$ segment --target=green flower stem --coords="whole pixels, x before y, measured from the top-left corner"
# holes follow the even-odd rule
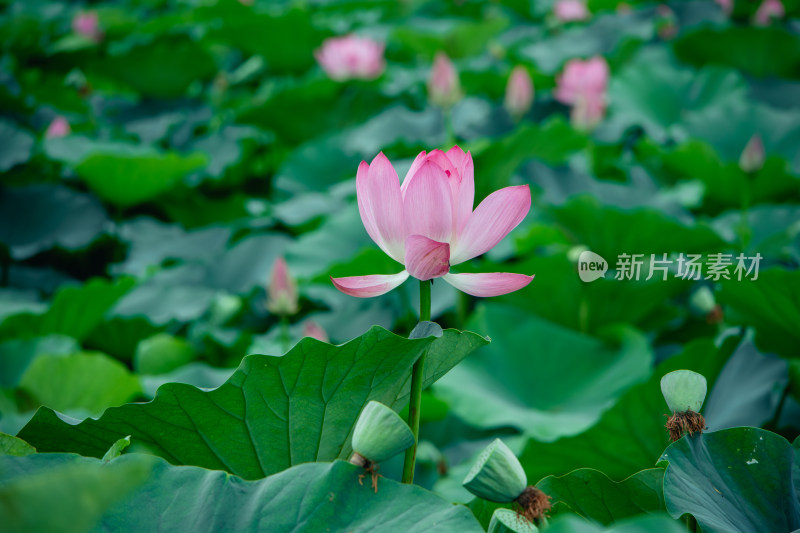
[[[281,328],[280,335],[281,345],[284,353],[288,352],[291,346],[291,343],[289,331],[289,321],[287,315],[281,315]]]
[[[427,353],[423,353],[413,366],[412,370],[408,424],[414,436],[414,443],[406,450],[402,478],[403,483],[409,484],[413,482],[415,466],[416,452],[418,442],[420,419],[422,388],[424,377],[424,364]],[[420,281],[420,321],[429,321],[431,317],[431,281]]]

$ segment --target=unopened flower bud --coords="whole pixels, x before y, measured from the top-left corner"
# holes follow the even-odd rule
[[[661,380],[661,390],[669,409],[674,412],[682,412],[690,410],[699,412],[703,404],[707,391],[707,382],[704,376],[695,372],[688,370],[676,370],[663,376]]]
[[[526,474],[514,453],[500,439],[496,439],[484,449],[464,480],[462,485],[473,494],[487,500],[500,503],[505,503],[514,501],[525,491],[527,484]]]
[[[497,508],[494,512],[489,525],[488,533],[537,533],[538,529],[533,523],[523,516],[510,509],[502,508]]]
[[[71,133],[71,128],[69,123],[65,117],[61,116],[57,116],[49,125],[45,133],[45,138],[58,138],[66,136]]]
[[[284,316],[292,315],[298,313],[298,292],[296,283],[289,272],[287,264],[283,257],[279,257],[274,263],[268,292],[267,309],[272,313]]]
[[[449,108],[461,99],[462,95],[459,78],[458,74],[452,62],[446,54],[442,52],[437,52],[428,83],[428,88],[429,98],[432,103],[443,108]]]
[[[506,109],[511,116],[518,119],[524,115],[530,110],[534,97],[534,89],[531,77],[527,70],[521,66],[516,66],[512,71],[507,84],[504,103]]]
[[[586,20],[590,17],[590,13],[587,8],[583,0],[557,0],[554,6],[554,14],[557,20],[564,22],[581,21]]]
[[[765,160],[765,149],[760,135],[756,133],[750,139],[746,145],[740,157],[739,164],[740,168],[747,173],[753,173],[758,171],[763,167]]]
[[[303,337],[311,337],[326,343],[330,341],[328,334],[326,332],[319,324],[312,320],[308,320],[304,323],[303,330]]]
[[[85,12],[76,14],[72,20],[72,28],[74,32],[92,41],[98,42],[102,40],[103,34],[100,28],[98,16],[96,12]]]
[[[354,452],[371,463],[378,463],[386,460],[405,450],[415,442],[414,436],[410,428],[394,410],[376,401],[370,401],[361,412],[353,432],[352,445]]]
[[[785,15],[785,9],[781,0],[763,0],[756,12],[754,18],[755,25],[760,26],[766,26],[770,24],[775,20],[782,19]]]

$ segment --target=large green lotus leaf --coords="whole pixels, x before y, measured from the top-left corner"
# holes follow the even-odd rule
[[[518,53],[521,57],[533,61],[539,69],[549,74],[555,74],[567,60],[575,58],[586,58],[598,55],[607,56],[616,49],[623,48],[624,44],[632,44],[650,39],[654,36],[653,10],[644,8],[628,13],[601,13],[587,25],[576,25],[550,37],[526,41],[528,45],[520,49]]]
[[[503,270],[536,275],[535,280],[528,290],[535,291],[535,298],[523,291],[518,291],[502,297],[502,302],[512,304],[522,310],[528,311],[548,320],[583,333],[595,334],[604,327],[617,323],[625,323],[649,330],[665,324],[674,318],[668,302],[675,296],[688,289],[692,282],[673,277],[663,281],[657,272],[654,279],[645,282],[648,272],[644,268],[642,277],[638,280],[615,280],[607,273],[608,279],[599,279],[587,284],[580,280],[576,263],[570,261],[566,254],[542,255],[526,253],[523,259],[503,265]],[[484,263],[478,271],[489,271],[498,267]]]
[[[484,52],[487,48],[488,42],[509,25],[508,19],[495,13],[487,13],[478,20],[458,19],[437,19],[428,17],[415,19],[409,23],[395,26],[391,35],[391,43],[400,45],[396,52],[411,57],[424,56],[432,60],[437,51],[442,51],[452,58],[458,59],[476,55]]]
[[[605,528],[594,523],[569,515],[558,517],[547,528],[548,533],[676,533],[686,533],[686,528],[665,514],[655,514],[644,516],[638,516],[626,519]]]
[[[581,468],[561,477],[549,476],[541,480],[536,486],[551,497],[554,515],[572,512],[592,520],[608,525],[621,519],[644,513],[651,513],[665,510],[663,491],[664,470],[660,468],[646,469],[620,482],[615,482],[599,471],[591,469]]]
[[[136,347],[140,341],[159,332],[159,329],[154,326],[144,317],[137,317],[127,318],[116,316],[107,319],[100,323],[84,341],[84,347],[94,351],[100,351],[122,361],[131,361],[134,355]]]
[[[689,369],[705,375],[711,386],[725,360],[722,351],[718,350],[710,339],[698,339],[687,344],[681,354],[671,357],[659,365],[648,382],[635,386],[626,392],[614,406],[607,411],[593,427],[579,435],[563,438],[550,443],[530,439],[520,457],[530,482],[537,481],[546,475],[563,475],[577,468],[587,467],[602,471],[612,479],[621,480],[641,470],[652,467],[669,442],[665,426],[667,408],[660,389],[660,379],[667,372],[678,369]]]
[[[794,531],[800,527],[800,506],[794,477],[797,473],[795,453],[790,443],[781,436],[759,428],[739,427],[682,438],[666,448],[660,463],[667,464],[664,481],[664,493],[667,509],[673,517],[679,518],[687,513],[693,515],[704,532]]]
[[[203,166],[206,162],[205,156],[199,153],[186,156],[171,152],[163,153],[135,148],[130,150],[111,153],[93,153],[77,165],[76,171],[95,193],[103,199],[120,207],[127,207],[151,200],[175,186],[181,178]]]
[[[145,483],[152,472],[158,458],[143,456],[133,460],[118,460],[107,464],[95,459],[88,459],[73,455],[34,454],[24,457],[0,456],[0,521],[3,525],[3,530],[12,533],[25,533],[33,531],[48,531],[56,533],[83,533],[95,527],[100,519],[111,507]]]
[[[42,355],[64,355],[80,351],[79,343],[73,338],[62,335],[54,334],[38,337],[19,339],[11,339],[0,343],[0,387],[12,388],[18,384],[20,379],[33,360]]]
[[[12,122],[4,119],[0,119],[0,137],[3,141],[0,145],[0,171],[4,172],[18,164],[27,162],[32,153],[34,144],[34,136],[29,132],[19,128]]]
[[[608,94],[610,102],[609,118],[601,126],[599,131],[604,136],[619,140],[628,127],[640,126],[654,139],[662,143],[669,139],[683,140],[688,136],[686,122],[698,123],[720,120],[732,109],[737,110],[745,108],[747,103],[747,86],[740,76],[733,71],[715,67],[707,67],[698,72],[679,65],[662,47],[642,48],[635,58],[612,76]]]
[[[524,161],[532,159],[540,160],[552,165],[564,163],[570,155],[586,147],[587,143],[586,135],[573,129],[561,117],[555,116],[541,125],[525,123],[503,138],[498,139],[485,149],[475,154],[475,170],[476,202],[496,190],[511,184],[511,177]]]
[[[745,426],[758,427],[772,420],[773,416],[781,401],[781,396],[789,381],[787,360],[775,356],[761,354],[749,339],[742,341],[736,350],[728,360],[720,373],[703,406],[703,411],[707,424],[707,429],[713,431],[726,428]]]
[[[644,163],[656,171],[671,177],[678,176],[688,179],[698,180],[704,185],[703,208],[706,212],[717,213],[730,209],[740,209],[745,198],[750,205],[770,202],[778,203],[791,199],[800,200],[800,180],[789,173],[784,159],[776,156],[768,158],[763,168],[752,175],[747,175],[739,167],[737,158],[725,162],[708,143],[693,139],[676,147],[665,148],[652,143],[640,143],[640,154],[649,161]],[[739,150],[743,150],[748,138],[744,138]]]
[[[589,195],[580,195],[572,198],[562,206],[552,208],[552,212],[557,222],[569,232],[576,240],[604,258],[608,262],[609,268],[615,268],[618,254],[647,254],[647,260],[654,253],[659,260],[663,253],[709,253],[725,248],[725,243],[707,223],[686,223],[652,208],[642,208],[626,210],[611,206],[605,206]],[[643,267],[641,280],[647,278]]]
[[[35,449],[23,440],[13,436],[4,433],[0,433],[0,456],[24,456],[36,453]]]
[[[650,374],[653,356],[646,339],[636,331],[626,327],[614,331],[615,342],[611,343],[570,330],[530,315],[526,316],[516,309],[495,304],[486,304],[477,309],[468,327],[484,331],[495,341],[462,363],[436,385],[436,394],[446,401],[457,415],[469,424],[482,428],[514,427],[525,433],[544,440],[550,440],[581,431],[592,424],[625,390],[647,378]]]
[[[101,204],[95,197],[58,185],[40,184],[17,188],[4,188],[0,193],[0,243],[8,246],[12,258],[22,260],[56,246],[69,250],[76,250],[86,247],[102,233],[109,221]]]
[[[41,405],[63,412],[83,412],[98,416],[106,408],[123,404],[141,393],[139,381],[122,363],[103,354],[86,352],[67,355],[43,355],[36,358],[21,377],[19,387]]]
[[[765,352],[772,352],[793,358],[800,357],[800,330],[797,326],[800,322],[800,271],[791,271],[774,268],[759,272],[757,280],[752,276],[741,281],[734,278],[730,280],[722,280],[718,300],[731,311],[725,315],[732,323],[750,325],[756,329],[755,344]]]
[[[724,214],[714,220],[712,224],[720,236],[731,243],[741,242],[743,223],[747,228],[747,246],[744,251],[746,257],[755,257],[756,253],[760,253],[765,259],[773,260],[779,262],[791,262],[800,263],[800,206],[776,205],[760,205],[749,209],[744,214],[740,211],[732,211]]]
[[[158,458],[137,454],[124,455],[107,463],[94,459],[68,454],[38,454],[24,458],[0,457],[0,503],[0,516],[13,532],[42,530],[49,516],[58,517],[61,526],[47,531],[121,531],[141,532],[191,529],[198,532],[242,531],[287,532],[351,531],[477,533],[483,530],[465,507],[454,505],[417,486],[401,484],[384,478],[379,479],[377,492],[359,477],[364,470],[343,461],[303,464],[258,481],[246,481],[226,473],[193,467],[175,467]]]
[[[794,34],[782,27],[776,26],[762,28],[736,25],[724,27],[712,27],[706,26],[681,36],[673,45],[678,58],[685,62],[700,67],[711,64],[732,67],[761,78],[771,76],[786,78],[796,78],[800,64],[800,43]],[[780,49],[781,53],[776,55],[775,51]]]
[[[188,385],[168,384],[160,388],[154,401],[142,404],[131,404],[108,410],[97,420],[67,421],[49,409],[40,409],[30,423],[20,432],[20,436],[42,451],[72,451],[91,456],[101,456],[114,441],[127,435],[172,462],[225,470],[249,479],[260,478],[299,463],[347,456],[350,450],[350,433],[360,411],[369,400],[376,400],[396,408],[401,407],[408,392],[405,388],[413,364],[427,348],[431,350],[425,384],[430,384],[443,372],[442,365],[432,362],[445,357],[451,367],[487,341],[478,335],[449,330],[439,339],[408,340],[376,327],[360,337],[340,346],[329,345],[309,338],[304,339],[283,357],[252,355],[245,358],[236,372],[219,388],[206,392]]]
[[[63,334],[81,341],[88,337],[103,320],[109,309],[135,285],[131,278],[122,278],[113,283],[99,278],[95,278],[80,286],[66,286],[57,292],[47,312],[36,316],[25,314],[9,317],[2,324],[0,336],[34,337],[52,334]]]
[[[147,43],[132,47],[118,55],[110,55],[101,60],[87,65],[87,77],[91,80],[96,73],[98,77],[110,77],[125,83],[144,96],[166,99],[179,97],[185,93],[191,83],[211,77],[217,69],[213,58],[203,45],[187,37],[174,35],[155,39],[149,39]]]

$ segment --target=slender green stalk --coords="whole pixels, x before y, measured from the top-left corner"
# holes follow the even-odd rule
[[[419,433],[422,389],[424,377],[424,364],[427,353],[423,353],[413,366],[412,370],[408,424],[414,436],[414,444],[406,450],[402,479],[403,483],[412,484],[414,476],[416,453]],[[431,317],[431,281],[420,281],[420,321],[429,321]]]
[[[281,315],[281,326],[280,337],[282,349],[284,353],[288,352],[291,346],[291,343],[289,331],[289,323],[287,315]]]

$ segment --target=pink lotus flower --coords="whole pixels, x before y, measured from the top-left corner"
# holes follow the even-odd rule
[[[330,340],[325,330],[318,324],[312,320],[307,320],[304,324],[302,336],[305,337],[311,337],[326,343]]]
[[[474,194],[473,160],[471,156],[456,146],[446,153],[440,150],[419,153],[401,185],[397,175],[388,159],[380,152],[369,165],[364,160],[359,166],[356,185],[360,215],[368,234],[382,250],[395,260],[405,265],[406,269],[397,274],[331,278],[334,285],[342,292],[357,297],[371,297],[383,294],[402,284],[410,275],[420,280],[440,278],[462,291],[475,296],[485,297],[505,294],[525,287],[534,277],[516,273],[450,273],[450,267],[485,253],[493,247],[524,219],[532,203],[528,185],[507,187],[492,193],[473,212]]]
[[[585,129],[591,128],[599,122],[605,114],[606,102],[606,93],[609,77],[609,69],[604,57],[595,57],[587,60],[573,59],[568,61],[561,76],[557,77],[557,87],[554,95],[556,99],[563,103],[572,105],[572,122],[577,127]]]
[[[534,89],[531,77],[527,70],[523,66],[518,66],[513,69],[508,81],[506,89],[504,105],[509,114],[516,118],[520,117],[527,113],[530,109],[534,98]]]
[[[99,42],[102,38],[102,32],[99,26],[99,21],[97,13],[93,12],[84,12],[75,15],[72,20],[72,28],[74,32],[92,41]]]
[[[45,138],[58,138],[66,136],[71,133],[71,128],[69,123],[65,117],[57,115],[49,125],[45,133]]]
[[[581,0],[559,0],[555,3],[554,10],[554,14],[557,19],[562,22],[581,21],[586,20],[590,17],[590,13],[587,8],[585,3]]]
[[[730,16],[733,11],[734,4],[734,0],[714,0],[719,5],[723,12],[726,16]]]
[[[742,170],[747,173],[751,173],[756,172],[761,169],[764,165],[766,155],[764,145],[760,135],[756,133],[751,138],[746,145],[740,157],[739,165]]]
[[[428,92],[430,101],[435,105],[445,108],[448,108],[460,100],[462,96],[459,77],[454,65],[447,55],[441,51],[436,54],[428,83]]]
[[[315,57],[320,65],[330,78],[336,81],[342,81],[354,79],[372,80],[381,75],[385,68],[384,51],[385,45],[367,38],[350,35],[331,38],[324,41],[322,47],[314,52]]]
[[[272,313],[280,315],[292,315],[298,313],[298,292],[296,283],[289,271],[287,263],[283,257],[279,257],[274,263],[268,292],[267,309]]]
[[[763,0],[754,17],[756,25],[763,26],[769,25],[774,20],[783,18],[785,15],[785,11],[783,3],[779,0]]]

